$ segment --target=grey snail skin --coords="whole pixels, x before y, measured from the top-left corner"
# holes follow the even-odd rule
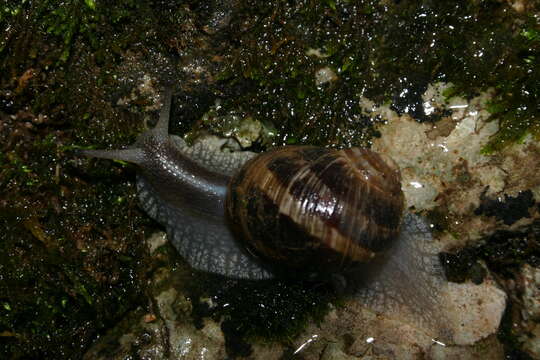
[[[283,146],[258,155],[248,152],[227,153],[199,144],[190,147],[179,137],[167,134],[172,95],[172,89],[167,89],[164,96],[164,103],[157,126],[141,134],[133,146],[123,150],[85,150],[81,152],[84,156],[127,161],[138,165],[137,185],[140,204],[147,213],[166,228],[168,238],[181,255],[194,269],[238,279],[261,280],[293,274],[306,278],[339,276],[346,280],[347,286],[353,286],[353,296],[375,312],[396,314],[404,308],[409,312],[413,322],[433,333],[433,337],[449,337],[445,319],[440,308],[440,289],[445,281],[438,258],[430,249],[433,240],[428,225],[418,216],[405,211],[399,168],[391,159],[367,149],[355,148],[340,150],[308,146]]]

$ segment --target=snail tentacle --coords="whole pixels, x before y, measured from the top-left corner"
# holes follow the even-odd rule
[[[114,160],[121,160],[140,165],[145,160],[144,147],[139,145],[143,144],[148,137],[152,137],[162,142],[166,141],[168,134],[169,121],[172,98],[172,88],[167,88],[163,96],[163,106],[160,112],[159,121],[155,127],[139,136],[139,138],[134,147],[126,149],[104,150],[82,150],[78,152],[83,156]]]
[[[158,122],[155,127],[151,130],[154,136],[164,141],[168,138],[169,134],[169,123],[172,101],[173,87],[167,87],[163,96],[163,105],[161,109],[159,118]]]
[[[140,164],[144,159],[144,155],[142,149],[138,148],[129,148],[131,149],[109,150],[80,150],[79,153],[84,156],[91,157],[106,159],[115,160],[120,160],[125,161],[136,164]]]

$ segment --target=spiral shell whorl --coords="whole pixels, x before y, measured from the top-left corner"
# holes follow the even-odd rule
[[[231,179],[226,204],[229,220],[234,230],[245,243],[252,253],[272,263],[309,271],[340,270],[352,263],[366,262],[388,247],[398,234],[403,212],[404,197],[400,185],[400,176],[398,168],[393,162],[370,150],[357,148],[338,150],[304,146],[290,146],[277,149],[260,155],[249,162]]]

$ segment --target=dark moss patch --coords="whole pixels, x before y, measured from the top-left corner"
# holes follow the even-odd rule
[[[520,192],[520,193],[514,197],[505,194],[504,200],[486,198],[485,196],[482,197],[480,206],[475,211],[475,215],[480,215],[493,216],[502,221],[507,225],[511,225],[522,218],[530,218],[529,209],[534,206],[534,198],[531,190]]]
[[[536,221],[526,229],[519,232],[503,231],[498,231],[494,234],[485,240],[483,245],[470,248],[466,248],[456,253],[448,254],[443,254],[442,261],[445,266],[447,274],[452,281],[461,282],[470,279],[478,278],[477,273],[482,272],[476,268],[479,266],[477,260],[483,260],[491,271],[505,278],[513,277],[523,264],[528,264],[535,267],[540,266],[540,222]]]
[[[205,317],[210,317],[217,321],[222,320],[222,329],[225,335],[228,354],[232,357],[249,355],[251,351],[250,342],[256,339],[266,342],[286,342],[299,334],[304,329],[309,318],[319,323],[328,311],[330,302],[335,301],[334,290],[327,284],[302,283],[282,280],[262,281],[249,281],[227,280],[201,275],[201,280],[189,285],[189,292],[193,294],[193,299],[210,299],[212,306],[208,302],[194,301],[193,315],[196,322],[200,322]]]
[[[507,305],[507,306],[501,320],[501,324],[497,335],[500,340],[505,346],[505,358],[513,360],[533,360],[535,359],[525,352],[521,350],[522,333],[520,333],[521,329],[516,328],[516,316],[521,311],[521,305],[511,300]]]
[[[512,276],[516,270],[526,263],[532,266],[536,267],[540,266],[540,223],[537,221],[528,228],[526,232],[518,232],[498,231],[486,241],[486,245],[478,248],[477,252],[478,256],[484,260],[492,270],[507,277]]]
[[[474,251],[461,251],[457,254],[449,253],[440,253],[441,262],[444,266],[446,270],[445,272],[449,281],[460,283],[470,280],[476,284],[482,283],[486,275],[486,271],[478,261],[478,258]]]

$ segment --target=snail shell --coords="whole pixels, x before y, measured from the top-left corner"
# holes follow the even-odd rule
[[[434,336],[445,336],[446,320],[439,310],[439,289],[445,281],[437,256],[432,251],[432,239],[429,228],[421,218],[403,211],[404,198],[401,190],[399,170],[393,161],[369,150],[356,148],[336,150],[307,146],[283,147],[258,155],[246,152],[225,153],[199,143],[190,148],[181,138],[167,134],[172,92],[167,90],[158,125],[140,135],[133,147],[123,150],[87,150],[80,152],[86,156],[129,161],[139,166],[137,182],[141,206],[152,217],[165,226],[169,239],[183,257],[196,269],[229,277],[258,280],[271,278],[280,273],[280,269],[293,269],[303,275],[341,273],[358,285],[354,291],[356,297],[377,312],[398,313],[405,307],[413,316],[412,321],[433,331]]]
[[[286,146],[259,155],[252,159],[235,174],[230,182],[226,203],[227,215],[238,239],[242,239],[247,249],[278,269],[292,268],[310,273],[327,273],[343,271],[357,263],[369,262],[382,252],[388,249],[398,237],[403,211],[404,198],[401,189],[399,169],[393,161],[367,149],[354,148],[339,150],[308,146]]]

